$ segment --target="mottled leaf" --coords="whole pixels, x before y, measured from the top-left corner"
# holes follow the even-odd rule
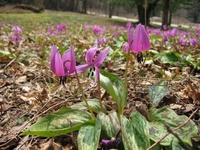
[[[105,113],[99,112],[98,116],[97,114],[97,118],[102,124],[102,133],[101,137],[104,139],[110,139],[115,136],[119,129],[120,129],[120,125],[117,114],[115,111],[111,111],[107,116]]]
[[[124,84],[122,80],[118,77],[115,75],[110,73],[103,70],[101,70],[100,79],[100,83],[103,88],[110,94],[117,104],[119,110],[123,109],[122,106],[122,101],[124,93],[123,90],[124,92]],[[125,98],[125,102],[124,106],[125,106],[127,97],[127,93],[126,92]]]
[[[169,125],[171,129],[173,129],[184,123],[188,118],[187,116],[181,115],[180,116],[175,113],[174,111],[169,108],[159,108],[161,109],[152,108],[150,111],[150,119],[151,123],[150,132],[150,136],[153,141],[157,141],[167,133],[167,130],[165,126],[165,123]],[[174,132],[178,135],[179,135],[182,140],[190,145],[191,145],[191,136],[198,133],[198,131],[197,127],[193,121],[191,119],[186,125],[179,129],[175,131]],[[162,145],[170,146],[171,142],[175,137],[171,134],[170,134],[159,143]]]
[[[97,121],[96,119],[95,123],[91,124],[86,124],[81,127],[78,133],[78,140],[77,138],[78,145],[78,149],[81,150],[96,150],[98,147],[100,138],[101,128],[101,124],[98,119]]]
[[[170,92],[165,86],[165,82],[163,81],[161,81],[159,82],[154,85],[149,86],[149,98],[151,103],[153,107],[157,107],[162,99],[165,95],[170,93]]]
[[[98,113],[100,110],[101,112],[101,109],[100,104],[98,99],[88,99],[88,101],[87,101],[93,112]],[[83,110],[87,110],[87,108],[85,102],[81,102],[79,103],[73,104],[73,105],[69,107],[73,109]],[[106,108],[102,103],[104,111],[106,114]]]
[[[129,150],[130,148],[136,150],[143,150],[147,149],[150,145],[149,130],[149,126],[150,126],[148,122],[144,116],[142,116],[139,112],[135,112],[131,114],[130,120],[123,116],[121,116],[122,122],[122,138],[125,150]]]
[[[73,131],[79,130],[82,125],[88,122],[91,122],[92,117],[91,116],[87,111],[83,110],[78,110],[67,108],[63,108],[46,116],[40,120],[38,121],[23,132],[22,135],[36,135],[46,137],[58,136],[64,134],[69,133]]]

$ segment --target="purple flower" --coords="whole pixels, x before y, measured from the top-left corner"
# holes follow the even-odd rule
[[[97,40],[100,45],[105,44],[106,43],[106,39],[104,38],[102,38],[98,37]]]
[[[182,37],[181,36],[178,42],[180,43],[178,44],[185,45],[187,44],[187,40]]]
[[[93,27],[93,32],[96,34],[103,34],[103,29],[100,27],[96,25]]]
[[[63,23],[60,24],[56,26],[56,30],[59,32],[61,32],[66,29],[66,25]]]
[[[168,35],[164,33],[162,39],[164,42],[168,41]]]
[[[22,31],[20,27],[16,26],[14,26],[13,31],[12,40],[17,43],[21,40],[21,35]]]
[[[133,43],[131,47],[129,47],[131,51],[132,50],[134,52],[136,52],[141,53],[142,51],[149,50],[150,48],[150,40],[145,29],[144,25],[138,24],[136,28],[136,34],[135,34]]]
[[[66,51],[64,55],[61,58],[61,55],[57,49],[55,45],[53,45],[51,49],[51,59],[50,64],[52,72],[56,74],[56,75],[60,77],[60,83],[64,85],[66,76],[69,75],[73,74],[75,70],[76,62],[75,56],[74,54],[74,50],[73,46],[70,46],[70,50]]]
[[[94,45],[94,46],[87,51],[85,59],[87,63],[87,64],[80,65],[76,67],[77,73],[79,73],[83,72],[89,68],[95,69],[95,82],[99,79],[99,75],[100,73],[99,69],[101,64],[102,64],[106,57],[109,51],[109,47],[105,48],[104,50],[100,52],[100,49],[99,49],[97,44]]]
[[[114,139],[108,140],[103,139],[100,143],[101,148],[103,148],[103,150],[107,150],[115,148],[119,148],[121,144],[121,140],[118,138],[116,139],[112,140]]]
[[[190,39],[190,46],[194,46],[193,47],[197,45],[198,41],[196,38],[192,38],[194,39]]]
[[[163,30],[167,30],[168,28],[166,24],[163,25]]]
[[[23,32],[22,31],[20,27],[18,26],[14,26],[13,31],[15,34],[19,34]]]
[[[129,46],[128,42],[125,42],[122,47],[122,49],[125,53],[126,52],[129,50]]]
[[[155,29],[154,32],[156,35],[160,35],[161,34],[161,30],[159,29]]]
[[[200,31],[200,27],[198,26],[196,26],[196,32],[199,32]]]
[[[175,28],[174,28],[170,31],[169,35],[172,37],[174,37],[178,34],[178,30]]]
[[[127,23],[126,26],[128,29],[127,35],[128,37],[128,44],[124,50],[126,51],[131,50],[133,45],[134,35],[134,28],[132,28],[132,24],[131,23]],[[127,50],[127,49],[128,49],[129,50]]]

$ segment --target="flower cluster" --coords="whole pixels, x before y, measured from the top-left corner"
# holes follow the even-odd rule
[[[65,87],[65,84],[66,76],[70,75],[74,75],[74,74],[83,72],[89,68],[91,68],[95,70],[95,82],[99,79],[100,69],[101,64],[102,64],[106,57],[109,51],[109,47],[106,48],[102,51],[100,51],[100,49],[96,43],[94,46],[87,51],[85,59],[87,63],[82,65],[76,66],[76,61],[73,45],[72,47],[71,45],[69,50],[65,52],[65,53],[61,58],[61,55],[57,49],[58,48],[54,45],[52,46],[51,51],[51,59],[50,64],[52,72],[56,74],[56,75],[60,77],[60,84],[63,84]]]
[[[56,27],[51,27],[47,29],[48,34],[52,36],[55,36],[62,33],[62,32],[66,30],[66,24],[62,23],[61,24],[54,26]]]

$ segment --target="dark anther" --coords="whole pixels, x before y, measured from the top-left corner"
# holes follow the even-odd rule
[[[137,59],[138,63],[139,63],[143,62],[143,58],[142,53],[138,53],[137,55]]]
[[[60,84],[65,85],[66,81],[66,76],[62,77],[60,77],[60,81],[59,79]]]

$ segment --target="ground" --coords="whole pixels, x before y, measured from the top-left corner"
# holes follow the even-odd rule
[[[43,138],[35,136],[19,136],[23,131],[32,124],[39,120],[44,116],[63,107],[70,106],[75,103],[82,101],[82,98],[77,86],[76,79],[74,76],[68,78],[66,88],[59,84],[59,78],[53,74],[50,68],[50,50],[52,44],[63,45],[64,51],[70,42],[76,47],[77,53],[77,64],[85,62],[84,54],[91,45],[91,40],[95,35],[88,35],[83,29],[82,23],[87,24],[94,24],[110,26],[117,25],[125,27],[126,21],[112,20],[93,15],[92,16],[72,13],[59,12],[58,14],[46,11],[44,14],[13,14],[6,15],[0,14],[0,22],[4,25],[0,27],[0,95],[0,149],[41,149],[45,150],[50,149],[61,150],[59,149],[68,150],[77,149],[77,144],[76,140],[77,132],[53,138]],[[133,111],[138,111],[148,119],[150,105],[148,91],[148,86],[156,83],[160,80],[159,75],[159,70],[164,70],[162,75],[165,79],[166,87],[170,90],[169,94],[165,95],[158,107],[168,107],[174,110],[177,114],[189,116],[197,109],[199,109],[200,101],[200,75],[198,69],[189,65],[180,70],[181,64],[173,66],[165,64],[158,60],[149,65],[137,65],[135,54],[130,57],[130,64],[128,74],[128,100],[124,115],[128,117]],[[125,59],[121,59],[120,61],[108,60],[104,62],[102,68],[124,79],[124,69]],[[87,74],[80,75],[81,83],[87,98],[98,98],[97,87],[93,80],[87,77]],[[68,30],[57,37],[52,37],[47,34],[48,27],[61,23],[62,22],[66,23]],[[19,44],[14,43],[11,39],[12,35],[12,29],[13,25],[19,25],[23,30],[23,37]],[[107,110],[117,109],[115,103],[109,95],[102,88],[102,98]],[[198,110],[192,117],[192,119],[200,130],[200,117]],[[180,53],[187,53],[187,48],[175,46]],[[151,49],[159,50],[164,47],[155,45],[151,45]],[[199,51],[200,44],[190,51],[194,52]],[[197,139],[193,139],[198,145],[200,143]],[[82,49],[81,53],[77,49]],[[72,27],[76,28],[76,32]]]

